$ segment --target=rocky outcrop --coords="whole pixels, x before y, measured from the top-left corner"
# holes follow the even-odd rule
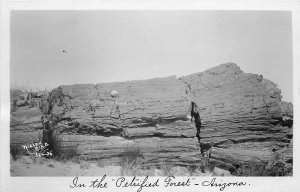
[[[135,148],[148,164],[154,164],[162,161],[177,164],[194,165],[200,162],[201,152],[213,147],[211,159],[219,168],[234,169],[240,163],[251,161],[269,161],[274,152],[288,146],[292,138],[292,128],[281,123],[285,114],[282,109],[281,93],[275,84],[259,75],[243,73],[237,65],[232,63],[226,63],[203,72],[190,75],[177,79],[175,76],[146,80],[109,83],[60,86],[52,92],[44,105],[44,118],[55,117],[55,130],[59,130],[67,144],[76,141],[80,154],[103,159],[119,159],[125,156],[125,152]]]
[[[293,119],[293,104],[289,102],[281,101],[280,105],[283,118],[289,119]]]
[[[253,160],[267,161],[273,152],[289,144],[292,131],[289,127],[281,126],[282,117],[281,102],[281,92],[273,82],[265,79],[260,75],[243,73],[235,64],[230,63],[213,68],[204,72],[190,75],[182,78],[182,80],[188,87],[187,92],[191,99],[199,106],[202,124],[201,131],[201,142],[208,145],[211,143],[215,146],[212,152],[212,158],[221,163],[226,161],[231,163],[226,165],[235,165],[240,162]]]
[[[282,115],[282,120],[280,124],[283,126],[287,126],[291,128],[292,128],[293,124],[293,107],[292,103],[282,101],[280,104]]]
[[[39,107],[40,105],[40,101],[43,96],[43,94],[46,94],[46,90],[44,91],[37,92],[29,91],[24,91],[20,89],[12,89],[10,90],[10,94],[11,112],[17,111],[16,110],[16,108],[19,107],[23,107],[27,106],[31,108],[32,107]]]
[[[24,107],[18,107],[15,111],[11,112],[10,123],[10,142],[12,145],[21,146],[27,144],[34,143],[32,142],[37,142],[42,135],[41,131],[43,127],[41,120],[42,115],[41,111],[38,108],[26,106]]]

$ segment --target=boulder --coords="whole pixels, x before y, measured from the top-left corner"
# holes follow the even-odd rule
[[[287,146],[292,138],[292,127],[282,124],[283,116],[291,114],[283,112],[281,92],[273,82],[265,79],[260,75],[245,73],[234,63],[226,63],[202,72],[193,74],[179,78],[175,76],[145,80],[110,83],[69,85],[60,86],[50,94],[49,105],[46,110],[58,119],[56,127],[66,137],[72,138],[74,134],[84,138],[80,141],[76,141],[84,155],[106,159],[121,159],[128,148],[137,148],[145,159],[145,164],[155,164],[161,161],[178,165],[194,165],[200,162],[201,153],[212,146],[211,159],[219,168],[230,170],[235,169],[240,162],[257,161],[269,161],[274,150],[280,150]],[[129,141],[127,149],[120,143]],[[122,138],[122,142],[115,142],[115,137]],[[118,96],[112,96],[112,90],[116,90]],[[94,139],[90,143],[88,135]],[[287,108],[292,111],[292,105]],[[58,108],[54,111],[48,110]]]
[[[17,108],[18,107],[22,107],[27,105],[27,101],[25,100],[18,100],[16,103]]]
[[[114,98],[119,97],[119,93],[115,90],[112,90],[111,94],[111,98],[112,97]]]

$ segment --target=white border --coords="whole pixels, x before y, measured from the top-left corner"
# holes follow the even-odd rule
[[[1,82],[1,93],[0,97],[1,101],[0,105],[1,107],[0,116],[1,114],[0,131],[1,143],[0,154],[1,160],[0,191],[6,192],[11,191],[28,191],[32,192],[37,191],[89,191],[89,189],[76,190],[69,188],[73,177],[10,177],[9,146],[9,120],[10,116],[9,93],[9,72],[10,50],[10,35],[9,31],[10,21],[10,11],[13,10],[288,10],[292,11],[293,23],[293,84],[294,96],[293,100],[294,104],[294,172],[293,177],[267,178],[258,177],[246,178],[242,177],[234,178],[222,178],[223,181],[231,182],[240,181],[246,181],[252,185],[244,188],[228,188],[223,191],[270,191],[274,192],[285,191],[298,191],[297,184],[297,180],[299,183],[299,139],[299,130],[297,130],[299,123],[299,101],[300,90],[298,73],[300,74],[299,60],[300,41],[300,2],[289,0],[272,0],[250,1],[242,0],[238,1],[226,0],[221,1],[171,0],[153,0],[149,1],[133,0],[116,0],[110,1],[106,0],[98,1],[24,1],[12,1],[0,2],[1,6],[0,16],[1,32],[0,30],[1,40],[0,54],[1,68],[0,74]],[[146,188],[142,191],[208,191],[219,191],[218,189],[204,188],[195,187],[175,188],[167,188],[161,187],[150,190]],[[113,186],[108,189],[95,189],[90,191],[121,191]],[[80,180],[88,182],[90,178],[81,176]],[[128,189],[122,189],[122,191],[136,191],[135,187]],[[205,178],[198,178],[202,181]]]

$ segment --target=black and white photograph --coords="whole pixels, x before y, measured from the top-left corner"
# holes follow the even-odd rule
[[[159,185],[159,179],[147,183],[150,178],[163,178],[164,185],[185,187],[195,185],[193,179],[206,178],[200,185],[215,186],[217,191],[225,191],[226,184],[218,184],[222,177],[239,178],[257,177],[262,178],[291,178],[295,177],[294,162],[294,98],[294,94],[293,69],[293,15],[291,10],[129,10],[10,10],[9,35],[9,83],[8,124],[9,178],[61,177],[70,179],[66,189],[87,187],[80,183],[80,178],[98,177],[101,182],[111,177],[119,178],[116,182],[116,187],[141,186],[128,191],[155,190],[155,185]],[[174,178],[190,178],[177,183]]]

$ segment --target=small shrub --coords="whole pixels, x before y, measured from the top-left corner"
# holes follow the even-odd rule
[[[21,157],[21,155],[25,154],[24,153],[24,152],[23,148],[19,145],[12,144],[10,147],[10,152],[14,160],[16,160]]]
[[[122,154],[122,155],[124,161],[132,162],[140,158],[143,159],[144,157],[143,153],[141,152],[139,148],[126,148]]]
[[[250,161],[249,163],[241,164],[237,170],[233,173],[232,174],[236,176],[268,176],[267,170],[266,169],[266,165],[268,164],[260,162]]]
[[[142,158],[138,158],[132,161],[127,158],[123,162],[121,166],[122,166],[121,173],[124,176],[130,176],[137,175],[137,174],[142,168],[143,160]]]
[[[160,169],[162,169],[165,175],[170,176],[172,175],[170,173],[171,169],[175,166],[171,163],[162,162],[161,167],[160,165]]]
[[[283,176],[292,175],[292,164],[287,164],[279,153],[275,153],[273,156],[272,160],[267,164],[266,168],[269,176]]]
[[[86,170],[84,169],[89,169],[91,166],[90,162],[86,161],[84,161],[80,163],[80,169]]]
[[[144,161],[144,156],[140,150],[139,148],[126,148],[122,154],[123,159],[121,164],[122,170],[122,175],[135,175],[142,169],[142,165]]]
[[[246,164],[241,165],[233,174],[233,175],[238,176],[287,176],[292,174],[292,167],[288,166],[287,165],[279,156],[280,155],[275,154],[273,158],[269,163],[263,162],[258,162],[252,161]]]
[[[290,175],[288,174],[292,171],[290,170],[286,167],[286,166],[284,162],[275,162],[273,165],[268,168],[267,169],[267,175],[270,176],[285,176]]]

